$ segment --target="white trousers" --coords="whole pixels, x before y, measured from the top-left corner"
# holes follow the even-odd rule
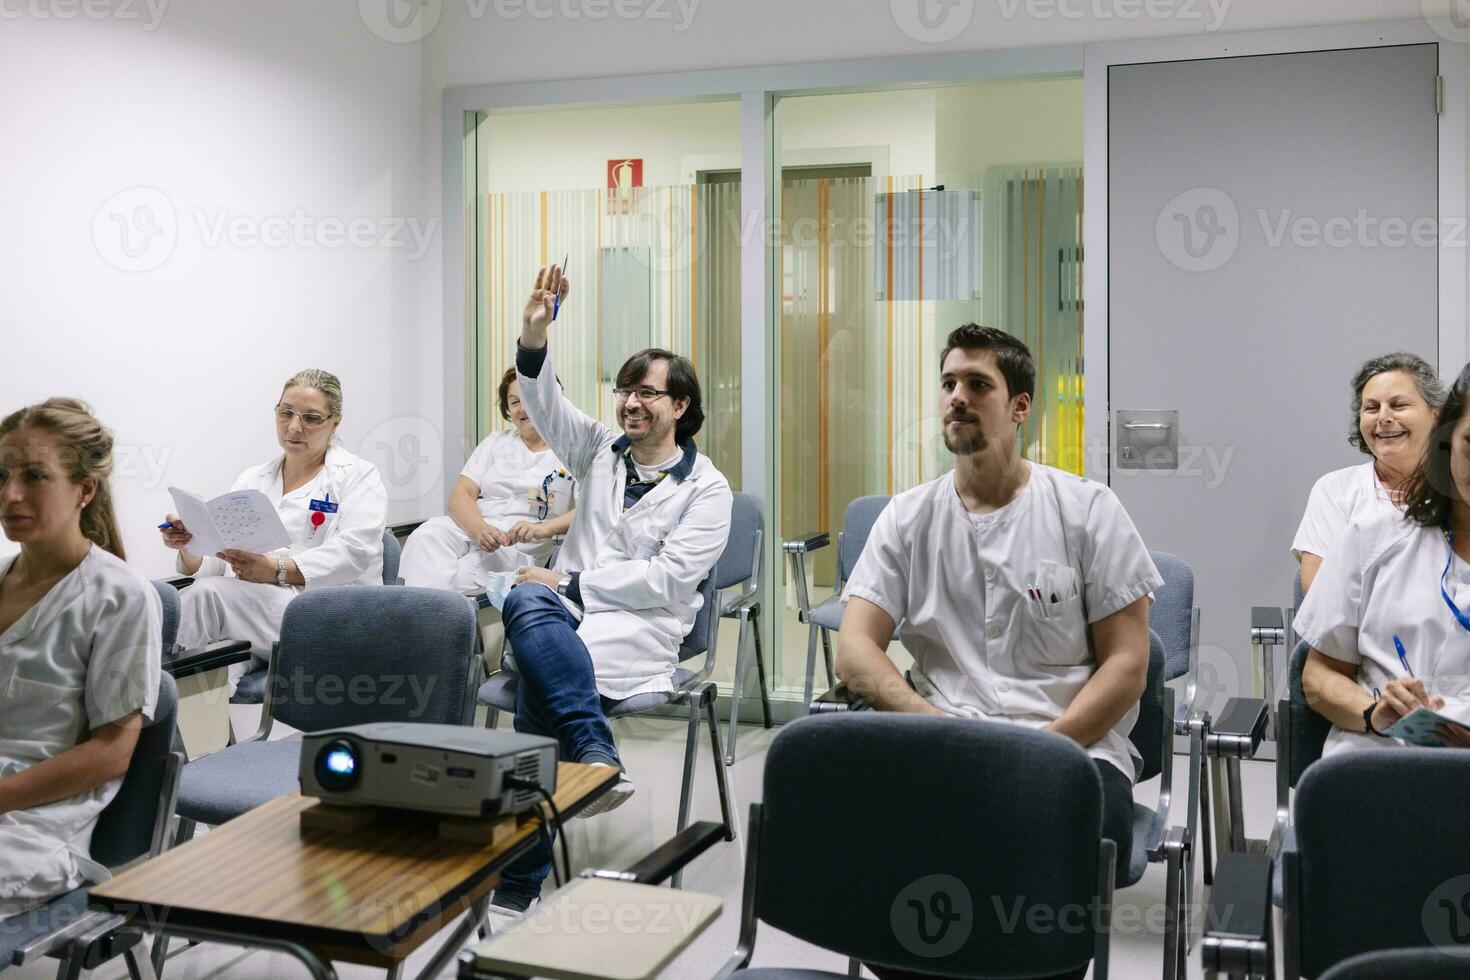
[[[195,579],[194,583],[180,592],[181,608],[178,643],[187,650],[225,639],[249,641],[252,649],[253,659],[229,667],[229,689],[232,696],[240,677],[254,669],[254,661],[269,662],[273,645],[280,639],[281,623],[287,605],[298,593],[298,589],[281,587],[271,584],[245,582],[235,577],[208,576]]]
[[[501,548],[494,552],[483,551],[449,516],[440,516],[426,521],[412,532],[402,551],[399,574],[406,586],[445,589],[467,595],[484,591],[487,574],[508,571],[524,566],[540,564],[536,557],[514,548]]]

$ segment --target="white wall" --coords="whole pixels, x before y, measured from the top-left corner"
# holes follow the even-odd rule
[[[366,29],[353,0],[302,3],[291,0],[166,0],[156,24],[141,2],[130,9],[140,19],[57,18],[77,5],[36,3],[0,9],[0,216],[0,334],[3,338],[4,412],[55,393],[83,396],[117,435],[119,466],[116,487],[125,544],[134,563],[152,575],[172,567],[153,527],[168,507],[171,483],[209,494],[224,492],[240,469],[276,454],[271,412],[283,380],[302,367],[319,366],[340,374],[345,388],[344,442],[354,450],[368,440],[398,447],[401,435],[417,436],[426,456],[441,424],[437,393],[443,368],[437,324],[424,321],[425,262],[406,247],[331,245],[333,228],[305,232],[306,244],[266,248],[242,238],[209,243],[210,224],[223,216],[253,226],[272,216],[365,220],[362,242],[392,232],[391,217],[437,220],[437,188],[426,196],[422,159],[422,48],[386,42]],[[107,261],[124,259],[111,211],[127,219],[139,202],[154,206],[156,220],[177,219],[177,246],[155,269],[126,273]],[[443,487],[415,488],[401,459],[391,516],[417,515],[420,490],[442,506]],[[140,257],[146,264],[168,253],[162,235]],[[153,189],[131,199],[113,197],[138,185]],[[438,483],[438,459],[430,459],[426,471]]]
[[[1081,164],[1083,151],[1082,83],[1080,78],[935,89],[936,164],[939,181],[953,187],[980,187],[986,169],[995,165]]]

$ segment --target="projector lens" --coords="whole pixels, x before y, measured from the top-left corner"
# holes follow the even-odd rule
[[[356,784],[360,774],[360,759],[356,747],[347,739],[335,739],[325,744],[319,751],[315,761],[315,772],[318,783],[326,790],[341,791],[349,789]]]

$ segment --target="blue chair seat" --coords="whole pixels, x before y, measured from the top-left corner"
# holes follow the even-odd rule
[[[269,801],[288,794],[299,788],[298,772],[301,742],[293,739],[241,743],[191,762],[183,769],[176,811],[185,819],[212,825],[225,822]]]
[[[41,939],[78,920],[87,913],[88,891],[84,886],[53,899],[45,905],[0,921],[0,972],[10,966],[16,950],[37,940]]]
[[[254,670],[240,678],[235,692],[230,699],[231,704],[247,704],[256,705],[263,704],[265,688],[268,677],[268,669],[264,664],[257,666]]]
[[[828,630],[835,631],[839,629],[844,606],[839,595],[833,595],[812,609],[810,615],[810,621],[820,627]]]
[[[515,696],[518,679],[516,674],[502,669],[493,675],[480,686],[477,693],[477,702],[498,711],[514,712]],[[649,692],[618,701],[602,698],[603,713],[610,718],[632,715],[669,703],[675,696],[674,692]],[[674,671],[673,682],[677,689],[692,681],[696,676],[694,672],[678,666]]]

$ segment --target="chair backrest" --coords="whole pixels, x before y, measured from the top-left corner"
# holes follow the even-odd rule
[[[1439,944],[1464,948],[1464,901],[1470,889],[1470,835],[1464,831],[1464,814],[1470,811],[1470,753],[1440,749],[1409,749],[1340,752],[1313,765],[1303,776],[1294,801],[1297,856],[1295,875],[1290,854],[1286,854],[1285,894],[1287,921],[1296,915],[1300,974],[1314,977],[1351,956],[1368,951]]]
[[[153,584],[160,597],[162,608],[162,654],[165,661],[171,659],[174,653],[181,613],[181,603],[177,589],[168,582],[154,580]]]
[[[141,731],[119,791],[100,814],[91,839],[90,852],[94,860],[108,867],[117,867],[151,852],[161,815],[165,821],[172,811],[172,781],[177,779],[178,769],[167,758],[173,750],[177,710],[177,690],[172,676],[165,672],[161,674],[157,704],[152,721]]]
[[[763,518],[759,504],[752,495],[737,492],[733,494],[732,512],[726,548],[715,565],[713,575],[716,590],[728,589],[746,582],[753,582],[758,578],[760,557],[759,550],[763,527]]]
[[[1097,769],[1081,746],[1061,736],[998,723],[862,712],[803,717],[779,730],[766,756],[763,802],[753,809],[750,846],[755,860],[755,911],[759,919],[808,943],[892,969],[950,976],[1037,976],[1077,970],[1091,961],[1097,936],[1091,907],[1098,886],[1102,812],[1101,787]],[[1048,929],[1027,927],[1039,908],[1053,916]]]
[[[860,557],[872,528],[892,497],[885,495],[870,495],[856,498],[847,505],[844,514],[844,524],[837,557],[839,580],[845,583]]]
[[[1303,602],[1303,595],[1302,578],[1299,566],[1294,575],[1293,590],[1293,610],[1299,610]]]
[[[471,668],[479,665],[473,603],[464,596],[440,589],[356,585],[308,590],[294,597],[286,608],[273,664],[275,677],[265,692],[272,718],[303,731],[387,721],[468,724],[473,706]]]
[[[1302,677],[1309,650],[1307,642],[1301,639],[1292,653],[1288,670],[1290,727],[1288,769],[1289,786],[1295,787],[1308,767],[1321,758],[1325,743],[1333,725],[1308,704],[1303,688]]]
[[[391,529],[385,529],[383,533],[383,542],[382,546],[383,558],[383,567],[382,576],[384,585],[397,585],[401,554],[401,548],[396,536]]]
[[[1357,955],[1336,965],[1321,975],[1320,980],[1381,980],[1385,978],[1412,978],[1416,980],[1462,980],[1470,971],[1470,962],[1462,946],[1457,945],[1456,951],[1445,951],[1432,947],[1385,950]]]
[[[1185,675],[1189,666],[1194,600],[1194,577],[1190,566],[1175,555],[1159,552],[1150,552],[1151,557],[1164,580],[1164,584],[1154,592],[1155,599],[1149,610],[1149,626],[1163,641],[1165,659],[1165,679],[1170,680]]]
[[[1142,757],[1143,769],[1138,781],[1142,782],[1160,774],[1166,758],[1172,751],[1164,732],[1166,715],[1163,702],[1165,671],[1165,652],[1162,640],[1154,630],[1149,629],[1150,648],[1146,689],[1139,703],[1139,712],[1129,738]],[[1172,729],[1172,717],[1167,721]]]
[[[704,600],[697,613],[695,622],[681,644],[678,653],[679,662],[684,662],[711,649],[714,642],[714,633],[719,627],[718,591],[715,587],[715,579],[713,573],[701,582],[698,590]]]

